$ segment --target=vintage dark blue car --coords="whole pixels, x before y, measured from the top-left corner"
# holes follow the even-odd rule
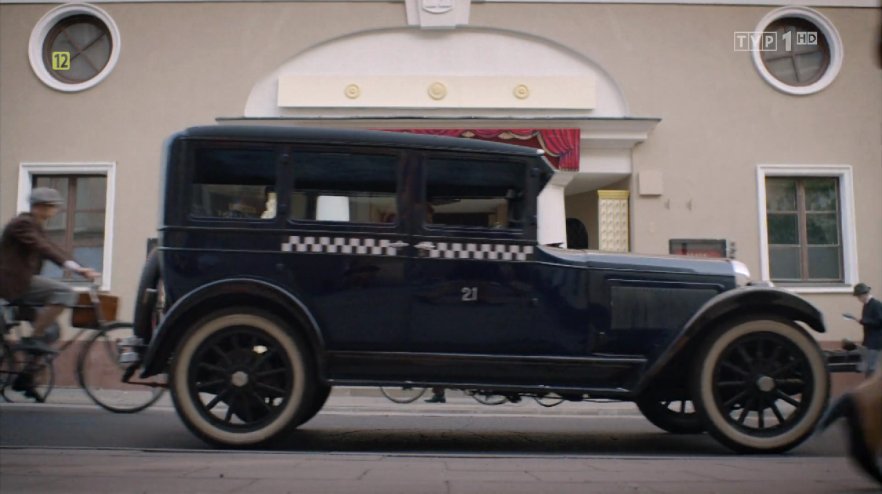
[[[191,432],[211,443],[239,448],[269,442],[313,417],[322,407],[333,386],[437,386],[499,394],[513,399],[553,395],[574,401],[599,398],[634,401],[651,422],[673,433],[706,432],[740,452],[782,452],[809,437],[828,400],[830,380],[823,355],[810,332],[825,332],[821,312],[798,296],[774,288],[750,285],[746,268],[738,261],[628,255],[562,249],[537,242],[537,197],[555,172],[538,150],[495,143],[385,132],[274,127],[211,126],[186,129],[167,140],[159,243],[143,272],[135,328],[145,344],[141,357],[141,377],[167,373],[176,410]]]

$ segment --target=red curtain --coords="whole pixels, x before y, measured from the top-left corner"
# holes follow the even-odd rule
[[[578,171],[580,156],[579,149],[580,129],[568,129],[382,129],[387,131],[421,134],[473,138],[483,140],[528,146],[544,150],[551,164],[560,170],[573,171]]]

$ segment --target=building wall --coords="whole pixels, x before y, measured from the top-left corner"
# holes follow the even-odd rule
[[[751,31],[771,7],[541,3],[473,3],[468,28],[518,33],[544,38],[599,64],[618,82],[633,116],[662,118],[655,130],[633,151],[633,172],[661,171],[664,185],[662,196],[639,196],[634,178],[631,182],[631,249],[639,253],[667,253],[668,238],[726,238],[737,243],[737,258],[759,273],[760,248],[756,169],[758,164],[845,164],[854,167],[860,279],[882,291],[882,71],[876,63],[880,16],[874,9],[842,8],[818,9],[840,30],[846,58],[836,82],[818,94],[798,97],[774,90],[756,72],[747,53],[733,51],[733,32]],[[30,30],[53,5],[0,3],[0,216],[5,221],[15,213],[19,164],[23,162],[113,162],[117,163],[112,291],[125,296],[121,314],[129,313],[147,237],[155,235],[161,143],[169,134],[186,126],[213,123],[217,117],[241,116],[249,93],[259,79],[307,49],[353,33],[406,27],[404,4],[377,2],[272,2],[264,3],[100,3],[116,22],[123,38],[119,64],[103,83],[81,93],[65,94],[44,86],[31,71],[27,56]],[[832,332],[824,338],[858,337],[859,329],[837,318],[840,312],[857,310],[855,300],[845,293],[805,295],[826,313]],[[594,214],[580,195],[567,201],[575,216]],[[454,30],[436,32],[433,36],[457,36]],[[517,58],[517,52],[498,55]]]

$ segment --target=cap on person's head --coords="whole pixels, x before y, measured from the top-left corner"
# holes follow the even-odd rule
[[[856,296],[867,294],[870,292],[870,287],[864,283],[859,283],[857,284],[856,284],[853,290],[853,295]]]
[[[59,192],[53,188],[43,187],[32,189],[30,196],[30,205],[36,205],[45,204],[58,206],[63,203],[63,199]]]

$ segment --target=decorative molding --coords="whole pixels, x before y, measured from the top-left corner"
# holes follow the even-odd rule
[[[448,108],[457,110],[480,109],[589,111],[595,108],[597,101],[596,79],[589,75],[575,76],[503,76],[481,75],[469,76],[447,75],[313,75],[283,74],[278,77],[276,101],[278,113],[287,108],[302,111],[306,109],[363,108],[390,110],[422,108]]]
[[[800,6],[842,8],[882,8],[882,0],[736,0],[479,0],[483,3],[584,4],[643,4],[666,5],[701,5],[742,6]],[[91,0],[93,4],[113,3],[117,4],[140,3],[149,4],[172,3],[265,3],[269,2],[290,3],[405,3],[406,0]],[[0,4],[57,4],[57,0],[0,0]]]
[[[408,25],[417,26],[423,29],[450,29],[469,24],[471,0],[405,0]]]

